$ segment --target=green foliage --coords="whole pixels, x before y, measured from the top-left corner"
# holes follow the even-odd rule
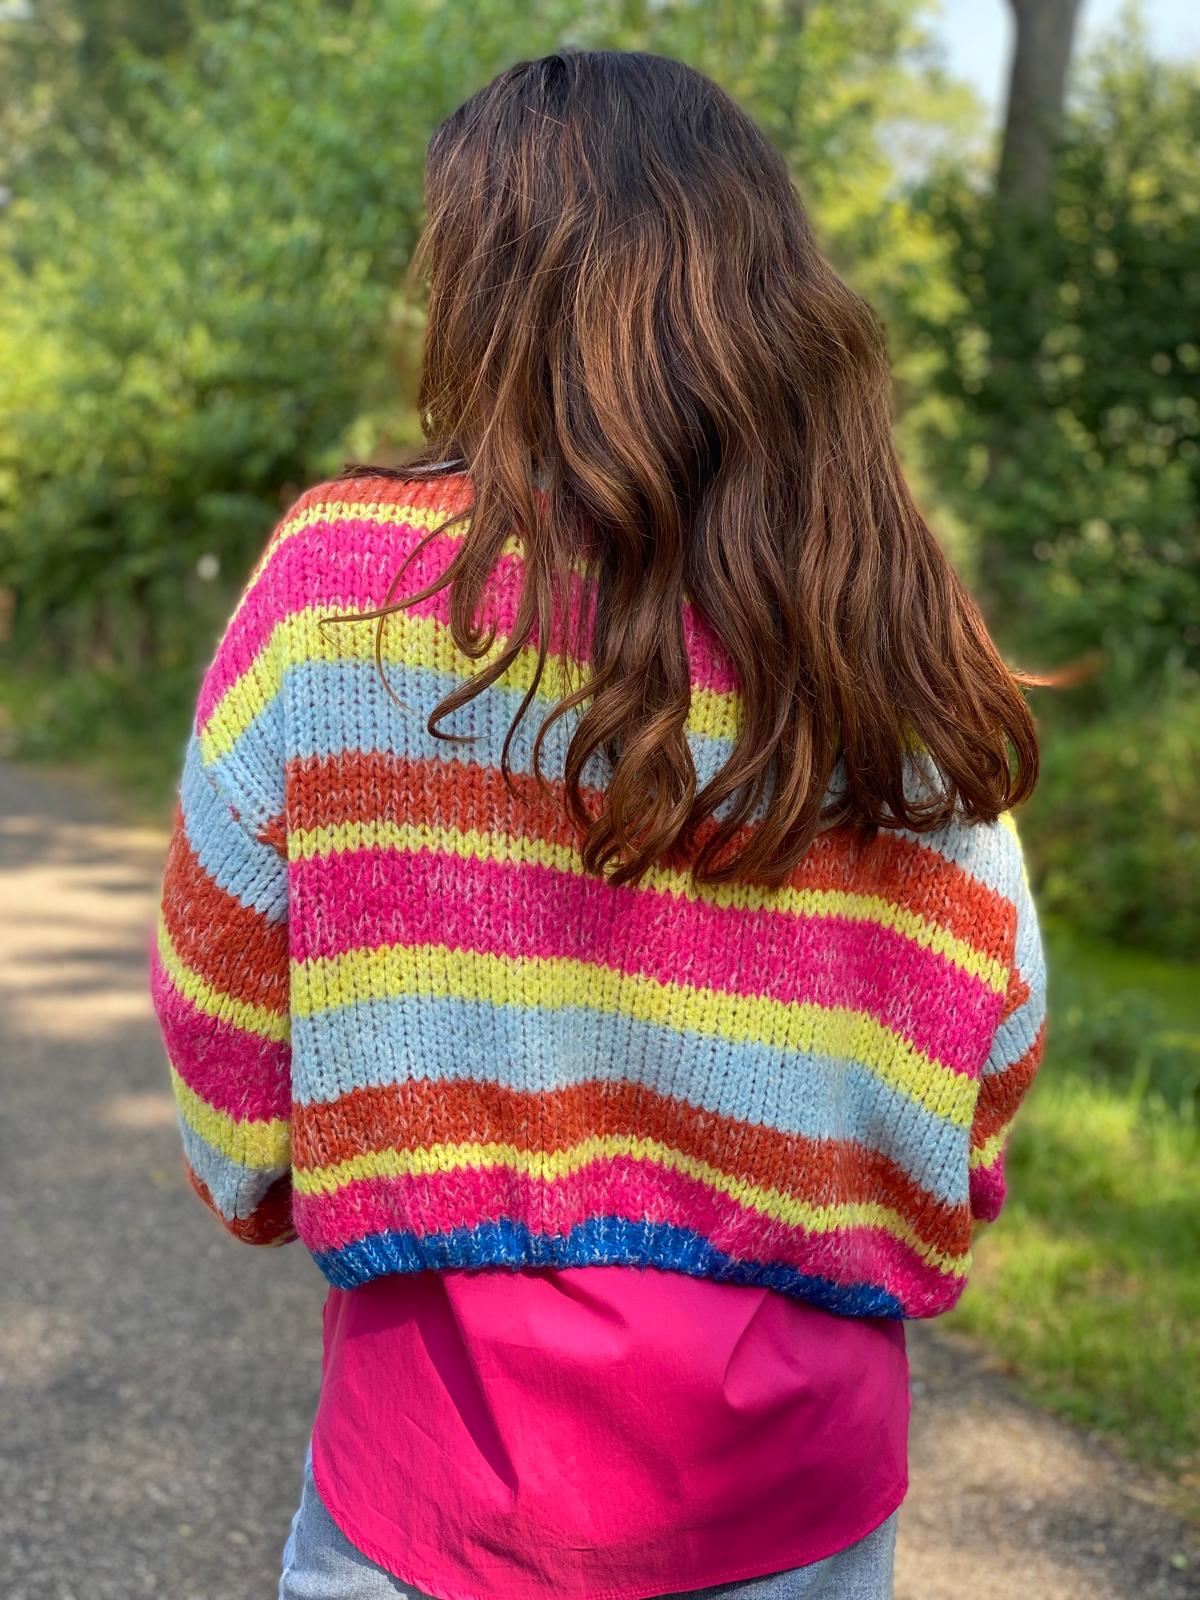
[[[854,0],[859,29],[846,31],[846,6],[809,7],[802,50],[774,4],[542,4],[530,11],[484,0],[468,6],[408,0],[336,5],[332,0],[233,0],[158,19],[154,55],[108,51],[97,71],[96,101],[119,99],[122,114],[107,123],[102,160],[81,145],[71,166],[17,194],[0,232],[0,364],[14,376],[0,395],[0,580],[17,592],[18,646],[70,661],[111,659],[131,671],[171,667],[204,647],[193,620],[208,614],[197,568],[240,580],[281,504],[301,484],[339,467],[346,454],[380,454],[418,433],[408,402],[419,317],[401,291],[421,216],[424,145],[439,120],[505,63],[561,43],[644,45],[697,60],[750,98],[820,194],[837,194],[835,237],[847,241],[875,211],[890,169],[879,153],[873,107],[903,76],[901,58],[916,42],[913,0]],[[79,0],[73,11],[83,37],[99,13]],[[891,206],[891,234],[903,235],[899,209]]]
[[[445,11],[399,1],[363,9],[361,30],[341,11],[307,1],[246,7],[198,32],[193,50],[179,62],[129,66],[129,93],[138,101],[140,133],[119,140],[114,166],[80,163],[60,190],[13,205],[6,232],[19,257],[4,264],[0,356],[17,376],[0,401],[0,569],[18,591],[21,620],[42,622],[98,604],[122,608],[122,637],[134,623],[138,657],[158,660],[165,616],[186,609],[197,559],[214,558],[240,577],[283,495],[331,465],[348,424],[385,374],[390,302],[415,237],[427,124],[450,107],[459,89],[444,70],[451,28]]]
[[[1200,948],[1200,695],[1172,697],[1157,707],[1127,710],[1077,730],[1059,729],[1045,741],[1043,775],[1025,832],[1036,871],[1040,898],[1047,911],[1109,939],[1181,956],[1194,955]]]
[[[125,99],[125,62],[130,55],[146,58],[166,57],[186,45],[200,16],[221,14],[228,8],[224,0],[96,0],[6,0],[0,10],[0,178],[7,187],[31,187],[56,180],[61,168],[84,152],[90,160],[104,160],[115,131],[126,126],[132,109]]]
[[[31,671],[20,663],[0,669],[0,756],[73,768],[94,778],[104,793],[118,796],[125,814],[161,828],[169,827],[174,793],[182,763],[188,722],[187,708],[195,693],[195,669],[191,661],[182,660],[173,666],[159,666],[151,673],[135,674],[113,663],[93,662],[84,667],[52,673]]]
[[[931,416],[924,441],[937,464],[940,487],[979,539],[979,571],[1010,636],[1045,666],[1097,653],[1105,669],[1080,708],[1125,703],[1184,675],[1193,687],[1200,664],[1200,262],[1196,252],[1200,196],[1193,174],[1200,135],[1200,77],[1194,65],[1151,60],[1135,28],[1125,28],[1086,64],[1067,119],[1052,217],[1015,216],[992,200],[960,166],[945,169],[925,188],[921,207],[946,242],[954,299],[936,315],[916,315],[916,337],[937,356],[933,377],[947,404]]]

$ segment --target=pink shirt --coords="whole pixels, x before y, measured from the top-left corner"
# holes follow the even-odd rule
[[[331,1290],[326,1303],[323,1384],[312,1444],[315,1484],[335,1522],[359,1550],[401,1579],[443,1600],[606,1600],[686,1590],[783,1570],[826,1557],[865,1536],[897,1508],[907,1488],[908,1370],[901,1322],[838,1317],[774,1291],[624,1265],[577,1268],[428,1272],[383,1277],[351,1291]]]

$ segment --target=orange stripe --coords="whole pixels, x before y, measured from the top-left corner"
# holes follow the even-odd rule
[[[1030,995],[1029,985],[1018,969],[1014,967],[1011,972],[1003,1006],[999,1020],[1001,1024],[1006,1021],[1027,1001]]]
[[[513,773],[511,790],[497,770],[458,760],[411,759],[384,752],[346,752],[333,756],[304,758],[290,762],[288,774],[288,820],[293,831],[380,820],[452,829],[494,832],[578,848],[578,836],[566,812],[562,783],[540,784],[528,774]],[[1011,956],[1016,914],[1011,902],[932,850],[883,829],[870,838],[851,826],[843,826],[821,834],[785,882],[794,890],[838,890],[885,899],[940,926],[993,959],[1007,961]]]
[[[424,1149],[435,1127],[439,1143],[503,1143],[523,1150],[564,1149],[593,1136],[623,1135],[652,1139],[761,1187],[777,1189],[803,1201],[822,1205],[879,1201],[899,1211],[925,1241],[950,1254],[965,1253],[970,1243],[969,1209],[937,1200],[887,1157],[852,1141],[808,1139],[704,1110],[636,1084],[590,1082],[545,1092],[518,1091],[503,1085],[472,1080],[451,1083],[417,1080],[389,1086],[355,1089],[332,1103],[292,1106],[292,1160],[297,1170],[324,1168],[379,1149]]]
[[[163,881],[163,917],[174,948],[180,960],[207,983],[234,1000],[282,1014],[288,1009],[288,927],[243,904],[222,888],[206,873],[188,839],[178,805],[174,830],[168,852]]]
[[[1044,1050],[1045,1031],[1044,1024],[1029,1049],[1014,1063],[1004,1070],[981,1078],[979,1097],[972,1129],[971,1142],[973,1148],[980,1148],[1012,1120],[1037,1073]]]

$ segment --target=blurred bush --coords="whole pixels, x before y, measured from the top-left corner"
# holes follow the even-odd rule
[[[942,494],[974,531],[979,577],[1010,642],[1044,667],[1097,653],[1104,673],[1075,697],[1076,715],[1149,698],[1175,682],[1194,692],[1200,680],[1200,518],[1200,191],[1193,178],[1200,141],[1200,75],[1195,64],[1151,59],[1137,26],[1129,22],[1080,66],[1059,159],[1052,212],[1003,227],[992,193],[964,163],[945,164],[921,190],[919,204],[946,242],[950,295],[933,316],[918,308],[909,319],[913,339],[938,353],[930,381],[944,404],[928,410],[922,437]]]
[[[1054,1004],[1050,1027],[1050,1069],[1079,1076],[1080,1080],[1118,1095],[1150,1124],[1163,1122],[1181,1136],[1200,1137],[1200,1018],[1195,1005],[1195,970],[1112,944],[1100,934],[1082,932],[1044,908],[1047,943],[1053,963]]]
[[[914,193],[914,203],[945,248],[944,294],[901,299],[902,327],[928,362],[917,440],[940,501],[968,531],[965,560],[1007,645],[1028,668],[1063,669],[1064,687],[1035,695],[1044,737],[1044,777],[1025,829],[1045,906],[1110,938],[1184,957],[1200,952],[1200,415],[1200,187],[1193,180],[1200,139],[1200,74],[1195,63],[1153,60],[1134,16],[1079,64],[1067,116],[1048,212],[1013,217],[971,160],[942,159]]]
[[[0,364],[11,378],[0,392],[0,580],[16,592],[16,645],[53,662],[90,662],[138,673],[194,655],[253,558],[282,500],[353,455],[384,455],[420,434],[408,405],[421,320],[400,291],[421,215],[424,145],[439,120],[503,65],[563,41],[651,46],[697,59],[749,98],[830,210],[829,236],[851,255],[867,226],[904,256],[902,209],[878,204],[893,171],[878,147],[876,107],[891,93],[896,117],[936,115],[936,89],[923,98],[901,59],[912,40],[913,0],[861,0],[804,7],[803,30],[770,2],[673,5],[448,3],[419,0],[256,0],[201,6],[134,35],[141,47],[116,51],[89,4],[59,2],[96,74],[57,66],[61,117],[23,122],[30,148],[0,226]],[[29,59],[0,52],[14,96]],[[131,23],[147,8],[122,0]]]
[[[1098,936],[1184,958],[1200,953],[1200,696],[1177,695],[1153,707],[1123,711],[1078,729],[1059,729],[1045,744],[1042,780],[1033,805],[1034,817],[1028,830],[1032,860],[1044,909]]]
[[[239,583],[280,502],[309,477],[334,467],[352,419],[382,394],[394,333],[388,314],[416,232],[421,198],[421,163],[429,116],[455,92],[444,79],[448,54],[469,65],[470,42],[452,39],[452,18],[400,0],[364,10],[361,29],[327,6],[268,1],[201,28],[188,53],[162,63],[130,57],[125,65],[128,126],[112,130],[103,159],[79,161],[48,188],[17,197],[4,221],[8,256],[0,267],[0,361],[13,377],[0,396],[0,570],[18,594],[17,639],[51,638],[59,658],[114,660],[125,667],[167,665],[197,644],[189,620],[197,603],[209,623],[203,581],[219,571]]]

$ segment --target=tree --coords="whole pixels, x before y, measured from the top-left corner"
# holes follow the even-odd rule
[[[1005,206],[1044,216],[1051,205],[1055,158],[1062,124],[1066,84],[1081,0],[1010,0],[1015,20],[1015,43],[1011,66],[1004,135],[996,182],[997,199]]]
[[[1004,133],[992,200],[991,240],[985,263],[990,359],[987,387],[995,421],[988,444],[988,487],[994,493],[1001,477],[1021,456],[1021,438],[1036,411],[1034,367],[1053,314],[1048,300],[1054,289],[1045,272],[1048,236],[1053,230],[1054,180],[1063,120],[1066,84],[1080,0],[1011,0],[1016,30]],[[979,569],[983,583],[998,600],[1004,599],[1005,550],[986,540],[979,549]]]

